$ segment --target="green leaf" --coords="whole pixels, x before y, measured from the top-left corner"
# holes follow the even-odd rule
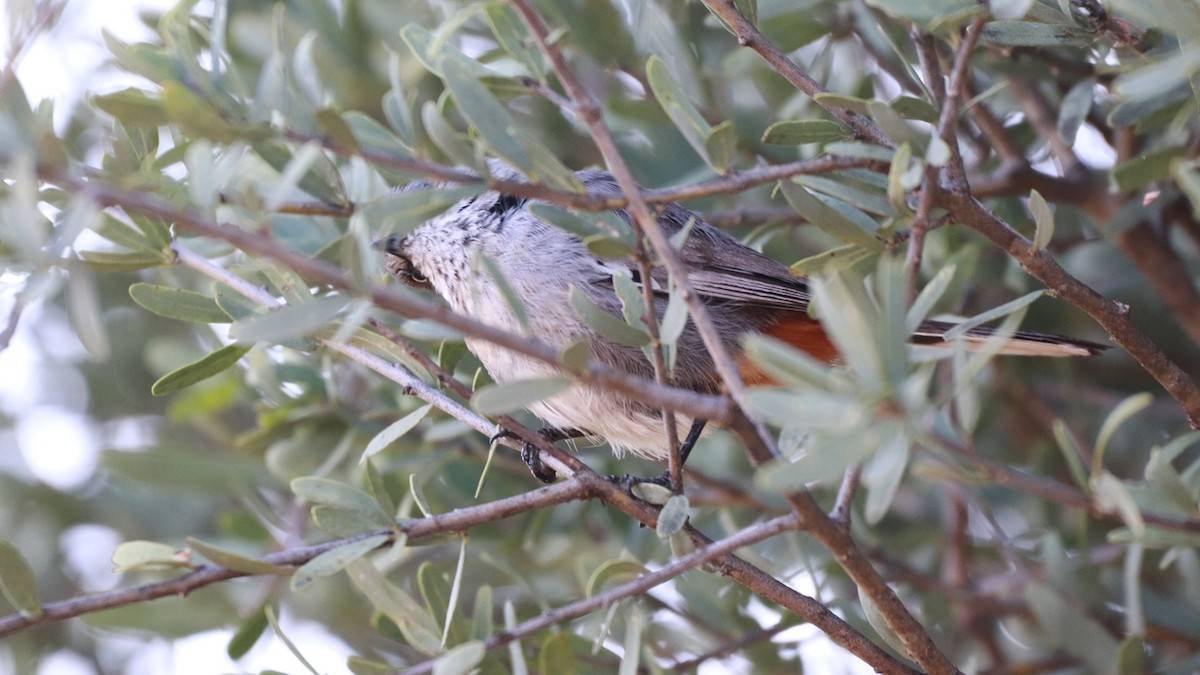
[[[1141,512],[1130,491],[1128,486],[1109,472],[1105,471],[1092,477],[1092,488],[1096,506],[1101,512],[1118,514],[1137,540],[1145,533],[1146,527]]]
[[[893,110],[903,118],[935,124],[939,118],[939,110],[927,100],[910,96],[902,96],[891,103]]]
[[[247,344],[259,341],[278,342],[308,335],[334,319],[351,301],[350,296],[332,295],[297,304],[290,304],[282,308],[236,321],[230,331],[230,337],[236,339],[240,343]]]
[[[360,459],[360,464],[367,462],[368,458],[381,451],[396,440],[411,431],[432,410],[432,404],[427,404],[415,410],[396,421],[374,436],[368,444]]]
[[[842,126],[832,120],[805,120],[785,121],[773,123],[764,131],[761,142],[769,144],[784,145],[798,145],[810,143],[821,143],[845,138],[846,133]]]
[[[129,295],[139,305],[150,312],[169,318],[202,324],[221,323],[229,323],[231,319],[217,304],[213,298],[192,291],[145,283],[135,283],[129,287]]]
[[[319,554],[296,569],[290,583],[291,591],[300,592],[310,587],[318,578],[330,576],[339,572],[355,561],[384,545],[391,537],[387,534],[379,534],[350,542]]]
[[[432,33],[417,23],[408,23],[400,32],[401,37],[424,67],[440,77],[443,73],[441,69],[443,59],[453,59],[462,71],[466,71],[469,76],[476,78],[496,76],[498,73],[486,67],[463,53],[444,40],[440,40]]]
[[[663,506],[659,514],[658,521],[656,527],[656,533],[660,539],[666,539],[681,531],[687,523],[690,505],[686,496],[677,494],[671,496]]]
[[[898,434],[887,439],[871,459],[864,466],[862,477],[863,485],[868,488],[864,514],[867,522],[873,525],[879,523],[888,510],[905,474],[911,451],[909,439],[904,434]]]
[[[1063,98],[1060,107],[1057,125],[1058,130],[1067,143],[1074,142],[1079,129],[1093,106],[1095,83],[1093,79],[1088,78],[1080,81],[1073,86]]]
[[[160,100],[152,98],[140,89],[130,87],[108,94],[90,96],[90,102],[94,106],[126,124],[137,124],[147,126],[161,126],[167,124],[168,118]]]
[[[1026,307],[1044,294],[1045,291],[1040,290],[1032,292],[977,315],[956,325],[945,333],[944,337],[947,341],[955,339],[965,334],[970,330],[983,324],[1014,313]]]
[[[597,305],[578,287],[573,285],[569,292],[569,302],[587,325],[603,337],[623,345],[634,347],[642,347],[651,343],[650,336],[644,331],[629,324]]]
[[[664,505],[672,498],[676,495],[669,489],[661,485],[655,483],[645,482],[637,482],[631,489],[631,493],[636,497],[651,504],[658,505]]]
[[[505,2],[489,2],[485,9],[486,18],[501,47],[524,67],[530,75],[541,78],[546,70],[545,58],[529,37],[525,25],[515,10]]]
[[[37,579],[32,568],[16,547],[7,540],[0,539],[0,591],[12,606],[18,610],[23,617],[35,619],[42,615],[42,606],[39,597]]]
[[[738,139],[737,131],[731,122],[726,120],[711,129],[705,137],[704,142],[705,154],[714,170],[721,174],[728,173],[736,151]]]
[[[897,215],[903,217],[911,215],[912,211],[907,202],[907,192],[917,186],[913,184],[913,171],[914,167],[911,146],[906,141],[897,148],[888,174],[887,193],[889,202]],[[918,185],[920,181],[919,175],[916,179]]]
[[[477,639],[457,645],[438,658],[434,665],[433,671],[434,675],[465,675],[476,671],[476,667],[481,663],[486,654],[485,644]]]
[[[630,581],[648,572],[647,568],[638,561],[624,558],[619,558],[606,561],[597,567],[590,576],[585,588],[585,597],[591,597],[602,590],[609,583],[618,584]]]
[[[904,643],[892,629],[885,615],[880,611],[872,598],[859,586],[858,595],[865,617],[870,625],[887,644],[898,653],[904,655],[908,654],[907,648]]]
[[[375,499],[367,493],[344,483],[325,478],[311,477],[301,477],[291,481],[291,489],[297,496],[315,505],[321,505],[355,512],[370,516],[382,527],[390,525],[390,514],[382,514]]]
[[[890,105],[881,101],[875,100],[868,102],[867,109],[870,116],[888,136],[893,141],[899,145],[913,145],[917,139],[916,134],[903,117],[898,114]]]
[[[1122,163],[1111,170],[1110,178],[1115,188],[1119,191],[1125,191],[1136,190],[1170,175],[1172,166],[1175,161],[1185,156],[1187,150],[1181,146],[1172,146],[1160,150],[1145,153],[1135,158]]]
[[[226,647],[226,653],[230,659],[237,660],[244,656],[257,642],[269,624],[263,607],[261,606],[240,624]]]
[[[85,264],[86,269],[99,272],[114,272],[133,271],[170,264],[172,260],[161,252],[150,252],[118,253],[102,251],[79,251],[78,254]]]
[[[339,112],[331,108],[323,108],[315,112],[315,119],[323,135],[354,155],[360,152],[356,136],[347,122]]]
[[[370,562],[359,559],[347,566],[346,571],[356,588],[380,611],[398,627],[410,646],[427,656],[437,656],[442,650],[442,640],[439,636],[437,622],[424,606],[383,576]]]
[[[779,184],[787,202],[810,223],[841,241],[872,250],[879,250],[883,247],[879,240],[840,212],[814,196],[804,188],[788,179]]]
[[[249,575],[271,575],[286,576],[292,574],[295,568],[288,566],[282,566],[241,555],[220,547],[189,537],[187,541],[188,548],[199,553],[216,565],[231,570]]]
[[[908,310],[905,321],[905,328],[908,333],[913,333],[926,318],[943,295],[953,280],[956,269],[956,265],[950,264],[942,267],[938,272],[922,289]]]
[[[1065,423],[1060,419],[1055,419],[1053,426],[1053,431],[1056,443],[1060,450],[1075,482],[1081,489],[1088,490],[1087,470],[1083,463],[1081,450],[1070,433]]]
[[[1054,24],[1013,21],[995,21],[985,24],[980,40],[987,43],[1011,46],[1036,47],[1081,47],[1089,45],[1093,37],[1084,30],[1063,24]]]
[[[1106,417],[1098,433],[1093,454],[1092,476],[1098,476],[1103,470],[1103,461],[1110,441],[1118,428],[1135,415],[1148,407],[1153,401],[1153,396],[1148,392],[1141,392],[1130,396],[1120,402]]]
[[[1143,635],[1138,634],[1127,636],[1121,643],[1118,650],[1116,669],[1117,675],[1141,675],[1148,672],[1152,672],[1147,661]]]
[[[1036,250],[1043,250],[1048,246],[1053,236],[1055,225],[1054,214],[1046,200],[1035,188],[1031,192],[1029,200],[1029,207],[1036,224],[1033,246]]]
[[[1024,587],[1024,598],[1043,630],[1042,635],[1051,643],[1083,661],[1091,672],[1111,672],[1117,659],[1118,645],[1108,632],[1106,628],[1085,612],[1077,608],[1073,602],[1067,601],[1054,589],[1040,582],[1031,582]]]
[[[477,74],[463,65],[460,59],[443,56],[438,61],[445,82],[458,105],[459,111],[478,132],[483,141],[499,156],[527,174],[532,172],[531,159],[520,139],[519,129],[508,111],[477,78]]]
[[[223,347],[194,362],[168,373],[154,383],[151,388],[151,393],[156,396],[164,395],[187,387],[214,376],[233,366],[243,356],[250,351],[250,347],[233,344]]]
[[[173,546],[151,541],[136,540],[121,543],[114,551],[111,559],[114,566],[114,573],[120,574],[131,571],[174,569],[189,569],[194,567],[186,553]]]
[[[472,633],[474,638],[478,640],[485,640],[491,636],[495,630],[493,619],[495,607],[494,602],[494,592],[491,585],[484,583],[478,587],[473,604],[472,619]]]
[[[868,111],[870,100],[863,98],[827,92],[822,92],[813,96],[813,100],[819,105],[825,108],[838,108],[865,115]]]
[[[571,379],[561,376],[551,376],[543,378],[529,379],[494,384],[480,389],[471,397],[471,405],[479,413],[486,416],[505,414],[526,408],[530,405],[559,393],[571,386]]]
[[[347,538],[377,533],[381,528],[393,526],[391,522],[386,522],[375,513],[365,513],[361,511],[319,505],[312,508],[311,515],[313,522],[321,529],[337,537]]]
[[[783,386],[799,386],[806,385],[824,388],[830,386],[830,375],[829,366],[787,343],[764,335],[752,333],[744,337],[744,351],[746,356],[776,382]]]
[[[701,158],[719,173],[726,174],[736,141],[736,131],[727,120],[716,128],[712,128],[691,102],[662,59],[653,54],[647,61],[646,76],[656,99],[670,119]]]

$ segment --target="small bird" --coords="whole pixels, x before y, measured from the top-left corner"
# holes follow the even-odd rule
[[[622,305],[614,289],[613,273],[627,273],[635,283],[643,283],[638,265],[630,259],[607,259],[592,254],[579,237],[542,219],[526,209],[528,199],[489,190],[463,200],[408,234],[379,241],[387,271],[409,286],[432,290],[458,312],[505,330],[523,331],[494,275],[480,263],[480,256],[490,261],[522,303],[531,335],[559,349],[582,339],[589,344],[592,357],[612,367],[652,379],[653,367],[639,348],[616,343],[596,333],[567,301],[573,286],[602,309],[620,318]],[[766,334],[831,364],[839,360],[839,351],[819,322],[807,313],[811,295],[805,277],[792,275],[786,266],[746,246],[674,202],[660,209],[659,224],[669,237],[690,226],[690,232],[678,252],[694,291],[704,300],[724,346],[735,359],[746,384],[770,384],[768,376],[745,356],[741,342],[747,333]],[[576,382],[564,391],[531,405],[529,410],[551,425],[540,432],[551,441],[577,437],[605,438],[618,455],[626,451],[660,461],[670,455],[660,410],[620,393]],[[720,393],[723,384],[695,326],[689,321],[679,339],[673,381],[676,386],[710,394]],[[465,342],[497,383],[562,374],[554,366],[470,336]],[[1014,333],[999,353],[1042,356],[1080,356],[1098,353],[1104,346],[1057,335],[1021,331]],[[611,174],[596,169],[575,174],[590,194],[606,197],[622,194]],[[912,344],[950,347],[944,335],[954,324],[927,320],[911,336]],[[651,280],[659,319],[667,307],[669,279],[664,269],[655,267]],[[694,443],[704,422],[676,414],[679,433]],[[489,171],[500,180],[524,180],[519,171],[493,160]],[[535,464],[537,454],[527,447],[523,454],[539,479],[553,480],[553,471]],[[974,328],[963,335],[969,346],[983,344],[994,332],[987,328]],[[628,222],[628,213],[616,212]]]

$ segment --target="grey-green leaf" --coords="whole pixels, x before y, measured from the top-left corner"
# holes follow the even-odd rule
[[[32,568],[16,547],[6,540],[0,538],[0,591],[13,607],[17,608],[21,615],[27,618],[38,618],[42,613],[42,606],[39,597],[37,580]]]
[[[129,287],[129,295],[139,305],[149,311],[164,317],[201,324],[228,323],[232,320],[217,304],[216,300],[197,292],[147,283],[135,283]]]
[[[151,393],[156,396],[164,395],[187,387],[214,376],[231,367],[249,351],[250,347],[235,344],[223,347],[194,362],[166,374],[152,385]]]
[[[343,570],[350,564],[382,546],[388,541],[390,534],[378,534],[353,541],[322,553],[316,556],[298,568],[292,577],[290,585],[293,591],[299,592],[308,588],[320,577],[330,576]]]
[[[471,401],[472,407],[482,415],[496,415],[514,412],[561,392],[571,385],[571,380],[560,375],[542,378],[520,380],[495,384],[482,388],[473,395]]]

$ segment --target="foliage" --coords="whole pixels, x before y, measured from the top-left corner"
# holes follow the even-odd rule
[[[798,625],[818,621],[801,590],[846,621],[837,643],[876,669],[1195,671],[1200,661],[1200,458],[1186,424],[1200,424],[1200,357],[1200,176],[1197,159],[1200,4],[1167,0],[839,0],[704,2],[418,2],[184,3],[154,20],[159,39],[140,45],[107,39],[116,67],[142,78],[138,87],[92,95],[56,128],[53,101],[28,102],[10,64],[0,79],[0,242],[10,326],[37,356],[27,401],[6,404],[5,428],[40,406],[79,412],[103,451],[92,481],[55,490],[23,468],[13,433],[0,435],[0,609],[3,658],[27,672],[50,653],[67,648],[121,670],[112,635],[134,632],[172,638],[228,627],[230,656],[241,657],[286,615],[315,621],[349,645],[348,668],[367,674],[418,664],[435,672],[634,672],[717,665],[765,672],[821,664]],[[750,338],[745,353],[780,386],[752,388],[736,402],[771,426],[779,456],[756,455],[749,435],[722,431],[703,439],[689,462],[685,497],[645,486],[630,497],[596,474],[656,475],[663,467],[589,448],[554,459],[574,477],[540,489],[515,453],[487,442],[497,428],[478,413],[516,415],[505,427],[537,423],[518,409],[567,386],[562,377],[494,385],[462,341],[482,328],[385,279],[373,241],[408,230],[490,185],[485,158],[500,157],[532,179],[505,189],[544,200],[527,208],[584,238],[595,255],[625,256],[646,242],[581,191],[570,170],[615,164],[611,149],[649,191],[627,202],[678,200],[814,280],[815,311],[845,358],[834,368],[765,338]],[[1114,341],[1121,347],[1088,359],[995,358],[995,344],[934,354],[904,344],[921,318],[948,314]],[[617,318],[580,295],[572,305],[599,331],[674,360],[685,304],[675,287],[663,326],[648,327],[632,282],[614,278],[627,311]],[[72,560],[112,558],[126,588],[163,579],[162,596],[210,586],[185,598],[115,601],[99,613],[50,603],[96,590]],[[61,546],[84,525],[108,527],[126,541],[114,552]],[[538,353],[578,377],[603,378],[583,348]],[[683,396],[676,407],[726,405],[715,397]],[[579,92],[596,99],[612,148]],[[430,177],[437,184],[398,193],[394,187]],[[814,521],[809,494],[833,517]],[[541,344],[518,334],[511,341],[535,352]],[[86,356],[61,334],[66,320]]]

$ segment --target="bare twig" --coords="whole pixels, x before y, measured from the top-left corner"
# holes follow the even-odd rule
[[[218,582],[249,575],[245,573],[213,565],[201,565],[190,573],[164,581],[83,596],[44,605],[38,617],[27,617],[17,614],[0,618],[0,637],[4,637],[36,625],[54,622],[100,611],[166,597],[184,596],[195,590]],[[567,480],[532,491],[482,504],[458,509],[448,513],[402,522],[395,529],[414,539],[438,534],[462,532],[474,526],[507,518],[517,514],[588,497],[590,492],[586,485],[576,480]],[[257,559],[262,562],[285,567],[299,566],[320,554],[372,536],[390,533],[384,530],[376,533],[271,553]]]

